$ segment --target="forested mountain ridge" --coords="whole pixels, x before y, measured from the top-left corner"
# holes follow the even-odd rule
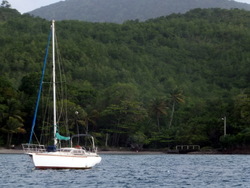
[[[248,146],[249,141],[250,105],[249,101],[250,49],[250,27],[249,22],[250,12],[242,10],[206,9],[196,9],[184,14],[175,14],[142,22],[134,21],[129,21],[122,24],[106,23],[93,23],[77,21],[57,21],[56,25],[61,54],[64,59],[64,68],[68,78],[71,104],[81,108],[89,115],[81,118],[91,119],[88,124],[90,132],[96,136],[100,145],[104,146],[106,134],[110,134],[108,146],[127,146],[131,144],[153,148],[171,147],[177,144],[198,144],[202,146],[219,147],[223,146],[227,147]],[[32,113],[34,105],[49,30],[50,22],[39,18],[34,18],[28,15],[20,15],[13,9],[0,8],[0,15],[4,14],[5,19],[0,21],[0,65],[1,83],[0,110],[2,115],[0,119],[1,142],[6,144],[6,133],[19,135],[13,142],[20,144],[27,134],[22,137],[18,133],[29,131]],[[228,136],[223,138],[223,122],[220,118],[227,115]]]
[[[103,22],[122,23],[128,20],[137,20],[144,21],[148,19],[169,15],[173,13],[184,13],[192,9],[199,8],[215,8],[232,9],[236,8],[241,9],[250,10],[250,5],[245,3],[241,3],[229,0],[156,0],[158,1],[152,0],[66,0],[39,8],[28,13],[49,20],[55,19],[58,20],[79,20],[93,22]]]

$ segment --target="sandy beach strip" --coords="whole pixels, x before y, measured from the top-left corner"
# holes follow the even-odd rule
[[[1,148],[0,150],[0,154],[22,154],[25,152],[23,150],[19,149],[9,149]]]

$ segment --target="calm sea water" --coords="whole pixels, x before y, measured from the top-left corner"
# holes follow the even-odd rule
[[[141,187],[145,188],[160,187],[182,188],[189,187],[209,187],[213,188],[218,187],[250,187],[250,155],[163,155],[102,155],[102,162],[93,168],[88,170],[35,170],[30,158],[26,155],[10,154],[0,154],[0,187],[33,187],[51,187],[55,188],[88,187],[101,187],[105,188],[118,187]]]

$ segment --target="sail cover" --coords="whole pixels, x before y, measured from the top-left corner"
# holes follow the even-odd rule
[[[56,138],[59,140],[70,140],[70,137],[61,136],[59,133],[56,133]]]

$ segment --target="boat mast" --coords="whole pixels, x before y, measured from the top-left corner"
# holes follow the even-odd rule
[[[56,21],[52,20],[52,63],[53,71],[52,69],[53,77],[53,118],[54,134],[54,144],[56,147],[57,143],[56,134],[57,130],[57,126],[56,111],[56,84],[55,67],[55,28],[54,24],[55,22]]]

